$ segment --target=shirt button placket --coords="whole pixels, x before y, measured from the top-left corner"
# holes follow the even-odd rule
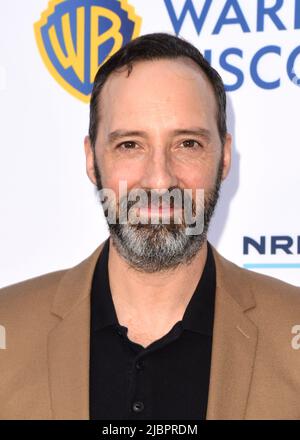
[[[139,413],[143,411],[144,407],[144,406],[143,402],[139,401],[137,401],[133,403],[132,408],[135,413]]]
[[[145,406],[143,402],[139,400],[136,400],[132,405],[132,411],[137,414],[142,413],[144,410]],[[144,360],[138,357],[134,364],[136,370],[140,371],[144,369]]]
[[[137,360],[135,364],[136,369],[138,370],[142,370],[144,368],[144,364],[142,360]]]

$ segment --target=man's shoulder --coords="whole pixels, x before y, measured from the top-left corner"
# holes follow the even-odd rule
[[[69,269],[62,269],[26,279],[0,288],[0,311],[1,315],[7,308],[13,307],[16,311],[18,306],[23,307],[34,305],[35,309],[36,308],[43,303],[49,303],[56,291],[60,281],[64,275]]]
[[[256,304],[256,311],[261,310],[270,313],[277,313],[282,316],[286,314],[290,316],[295,316],[299,315],[300,307],[300,287],[296,286],[272,276],[256,272],[239,266],[226,258],[220,254],[214,248],[214,255],[217,266],[221,273],[220,282],[226,284],[229,292],[237,298],[241,297],[245,291],[250,292],[253,297]]]
[[[31,308],[32,312],[39,313],[50,309],[61,282],[71,279],[70,283],[77,284],[80,280],[88,271],[93,270],[95,262],[104,243],[101,243],[93,252],[84,259],[80,261],[75,265],[56,271],[46,273],[11,284],[0,288],[0,318],[7,314],[16,314],[18,310],[27,310]],[[71,296],[73,290],[72,286],[67,285],[67,294]]]

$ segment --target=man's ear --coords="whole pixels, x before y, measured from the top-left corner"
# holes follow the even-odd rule
[[[85,136],[84,141],[84,146],[86,158],[86,171],[88,176],[92,183],[96,185],[96,179],[94,171],[94,153],[89,136]]]
[[[232,138],[231,134],[227,133],[225,143],[223,147],[223,165],[222,180],[224,180],[227,176],[230,170],[231,162],[232,139]]]

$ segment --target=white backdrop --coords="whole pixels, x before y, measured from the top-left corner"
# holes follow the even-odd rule
[[[164,31],[178,34],[194,44],[211,59],[212,65],[219,71],[228,89],[228,127],[234,138],[233,164],[230,174],[222,189],[219,203],[211,225],[209,239],[224,256],[238,264],[282,279],[300,286],[300,230],[299,225],[300,203],[298,194],[300,186],[299,104],[300,94],[300,0],[294,0],[212,0],[128,0],[142,20],[140,34]],[[71,95],[53,78],[45,66],[37,46],[33,26],[48,5],[48,0],[22,1],[11,2],[0,0],[0,252],[0,287],[44,273],[72,266],[88,256],[108,234],[106,223],[93,186],[86,175],[83,139],[88,129],[89,105]],[[265,249],[259,253],[252,245],[246,255],[243,248],[245,236],[259,242],[265,239]],[[271,240],[277,244],[289,242],[289,250],[271,248]],[[255,58],[262,54],[261,49],[266,52],[257,63],[257,74],[253,74]],[[289,76],[287,68],[288,59],[295,69]],[[266,83],[277,81],[270,89]],[[205,7],[209,8],[204,20]],[[108,8],[111,0],[105,0]]]

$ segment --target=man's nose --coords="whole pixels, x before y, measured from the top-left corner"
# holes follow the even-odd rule
[[[175,174],[175,170],[168,152],[156,150],[151,155],[145,165],[145,169],[142,178],[141,185],[143,188],[156,189],[167,189],[174,186],[177,186],[178,182]]]

